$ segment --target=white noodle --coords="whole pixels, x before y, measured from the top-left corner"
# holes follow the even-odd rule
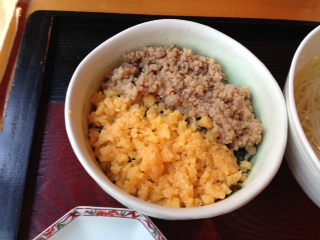
[[[301,124],[306,136],[312,147],[315,153],[320,160],[320,55],[307,62],[305,66],[296,74],[295,81],[295,100],[298,114]]]

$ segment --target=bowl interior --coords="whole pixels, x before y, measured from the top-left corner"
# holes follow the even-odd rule
[[[297,112],[294,95],[294,82],[296,73],[310,60],[316,56],[320,55],[320,27],[317,27],[302,41],[297,50],[294,56],[290,69],[288,77],[285,88],[285,92],[287,104],[290,125],[292,130],[291,133],[295,139],[295,140],[299,142],[299,146],[304,153],[310,161],[314,161],[315,164],[317,164],[320,170],[320,164],[317,157],[313,151],[311,146],[308,141],[301,126]]]
[[[128,29],[107,40],[90,53],[81,63],[76,70],[70,83],[67,94],[65,111],[67,132],[72,146],[81,163],[87,171],[104,190],[124,204],[147,215],[161,218],[178,219],[199,218],[210,217],[232,211],[248,202],[266,187],[276,173],[281,163],[286,142],[287,132],[287,119],[285,103],[282,93],[278,85],[268,70],[255,56],[240,44],[227,36],[209,27],[196,23],[180,20],[168,19],[148,22]],[[122,60],[122,55],[127,52],[151,45],[168,46],[173,44],[181,48],[189,48],[198,54],[215,58],[222,67],[228,78],[228,82],[240,86],[247,86],[252,94],[254,110],[257,118],[263,122],[263,142],[259,145],[257,153],[252,160],[254,167],[245,183],[244,188],[222,201],[210,206],[192,209],[170,209],[150,204],[130,196],[119,189],[115,188],[102,172],[93,157],[92,152],[87,140],[87,118],[90,108],[89,99],[93,93],[98,90],[106,71],[118,66]]]
[[[312,31],[302,42],[296,52],[294,58],[292,62],[292,69],[294,70],[294,74],[298,72],[306,63],[308,61],[314,57],[319,55],[320,53],[320,43],[319,45],[320,37],[320,27],[318,27]]]

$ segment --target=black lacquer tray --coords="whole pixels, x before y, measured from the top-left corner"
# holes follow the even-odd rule
[[[232,37],[250,50],[264,63],[274,76],[281,88],[283,88],[293,55],[299,44],[306,35],[317,26],[318,22],[284,21],[271,20],[187,17],[134,15],[99,13],[86,13],[39,11],[30,16],[27,23],[20,48],[17,65],[15,71],[14,84],[9,101],[3,131],[0,136],[0,239],[16,239],[22,223],[19,224],[23,202],[33,194],[32,187],[31,170],[38,166],[39,157],[36,153],[38,145],[41,141],[38,125],[40,121],[45,121],[45,109],[51,103],[64,103],[67,87],[74,70],[83,58],[93,49],[108,38],[129,27],[143,22],[161,18],[174,18],[185,19],[205,24],[214,28]]]

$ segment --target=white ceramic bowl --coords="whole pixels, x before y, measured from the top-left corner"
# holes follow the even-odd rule
[[[301,43],[296,51],[293,59],[291,65],[284,89],[284,93],[286,101],[289,121],[288,134],[288,142],[285,155],[289,166],[294,176],[304,191],[317,206],[320,207],[320,161],[315,154],[306,137],[301,126],[297,113],[294,97],[294,81],[295,75],[304,65],[310,59],[320,54],[320,26],[309,33]]]
[[[239,43],[222,33],[207,26],[188,21],[171,19],[146,22],[128,29],[107,40],[95,49],[80,63],[71,80],[67,93],[65,105],[65,117],[67,133],[74,151],[79,160],[87,172],[100,186],[103,190],[126,206],[141,213],[154,217],[166,219],[195,219],[213,217],[230,212],[246,204],[262,191],[269,183],[277,172],[282,161],[287,139],[287,115],[285,103],[282,92],[274,78],[263,64],[249,51]],[[106,71],[118,66],[122,60],[122,55],[127,52],[141,48],[147,45],[169,46],[173,44],[192,49],[195,53],[215,58],[222,66],[231,84],[248,86],[252,94],[254,110],[257,118],[263,121],[263,142],[259,145],[257,153],[252,159],[254,167],[241,190],[212,205],[194,208],[182,209],[169,208],[145,202],[128,194],[111,183],[99,167],[94,158],[87,137],[87,116],[90,108],[89,99],[93,93],[98,90]]]

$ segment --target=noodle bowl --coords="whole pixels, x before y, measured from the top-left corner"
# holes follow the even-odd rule
[[[320,129],[319,128],[320,113],[319,108],[320,108],[319,97],[320,92],[319,85],[320,81],[319,77],[320,71],[320,26],[318,26],[306,36],[300,44],[293,57],[287,79],[284,88],[284,94],[287,104],[288,120],[288,138],[285,156],[287,162],[293,175],[303,190],[314,203],[320,208],[320,166],[319,153],[317,157],[318,150],[312,148],[312,142],[319,142]],[[313,74],[314,69],[319,74]],[[303,116],[299,111],[303,110]],[[318,56],[317,59],[313,57]]]
[[[301,125],[308,140],[319,160],[320,158],[320,54],[306,63],[297,73],[295,79],[295,83],[294,87],[295,97],[296,106]]]

